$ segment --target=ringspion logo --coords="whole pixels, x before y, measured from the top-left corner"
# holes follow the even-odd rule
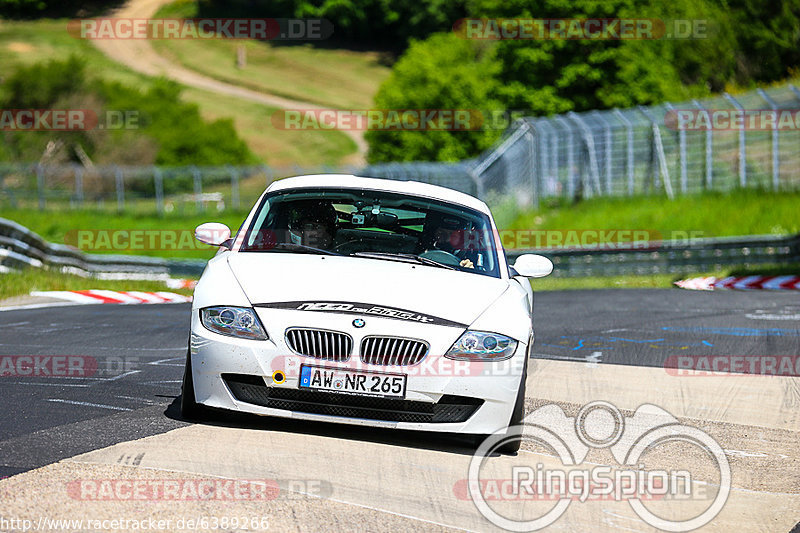
[[[536,531],[551,525],[563,515],[571,504],[597,500],[626,502],[643,522],[659,529],[678,532],[690,531],[708,524],[724,507],[731,489],[731,468],[723,449],[710,435],[692,426],[682,424],[668,412],[654,405],[643,404],[630,416],[624,416],[616,406],[606,401],[594,401],[583,406],[574,417],[568,417],[559,405],[552,404],[541,407],[525,417],[523,424],[498,431],[483,442],[470,462],[467,479],[457,482],[453,488],[456,497],[469,497],[483,516],[496,526],[511,531]],[[513,458],[492,458],[492,452],[509,440],[519,438],[536,442],[555,454],[554,461],[545,461],[539,454],[519,454]],[[680,444],[682,453],[667,452],[667,463],[679,462],[681,468],[662,468],[647,465],[650,453]],[[593,450],[608,449],[616,466],[586,462],[587,454]],[[700,450],[703,462],[697,473],[692,471],[685,458]],[[664,518],[662,503],[672,505],[668,518]],[[522,500],[528,501],[523,509],[518,503]]]

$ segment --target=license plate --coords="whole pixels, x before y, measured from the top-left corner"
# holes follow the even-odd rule
[[[301,365],[299,387],[309,389],[332,392],[347,393],[363,395],[405,398],[407,376],[400,374],[377,373],[361,372],[304,365]]]

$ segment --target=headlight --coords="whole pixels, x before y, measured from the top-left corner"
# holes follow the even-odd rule
[[[458,360],[479,360],[500,361],[508,359],[513,356],[515,350],[517,345],[517,341],[505,336],[493,333],[473,331],[467,331],[461,336],[445,355],[445,357]]]
[[[204,327],[213,332],[224,335],[254,340],[266,340],[267,336],[254,311],[250,308],[221,306],[217,307],[209,307],[201,310],[201,321]]]

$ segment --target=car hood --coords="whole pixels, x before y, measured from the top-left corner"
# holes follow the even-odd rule
[[[238,252],[229,254],[228,264],[252,305],[292,309],[312,309],[314,304],[344,304],[345,312],[358,313],[359,309],[378,307],[392,311],[412,313],[412,319],[420,322],[467,326],[508,289],[508,280],[404,262],[363,258],[284,253]],[[337,306],[328,306],[327,310],[334,310]]]

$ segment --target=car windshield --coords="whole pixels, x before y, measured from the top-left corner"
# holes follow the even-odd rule
[[[260,206],[247,233],[243,236],[240,252],[257,252],[329,254],[370,258],[380,260],[410,262],[499,277],[499,270],[490,220],[486,214],[455,204],[414,196],[377,191],[349,189],[304,189],[267,195]]]

